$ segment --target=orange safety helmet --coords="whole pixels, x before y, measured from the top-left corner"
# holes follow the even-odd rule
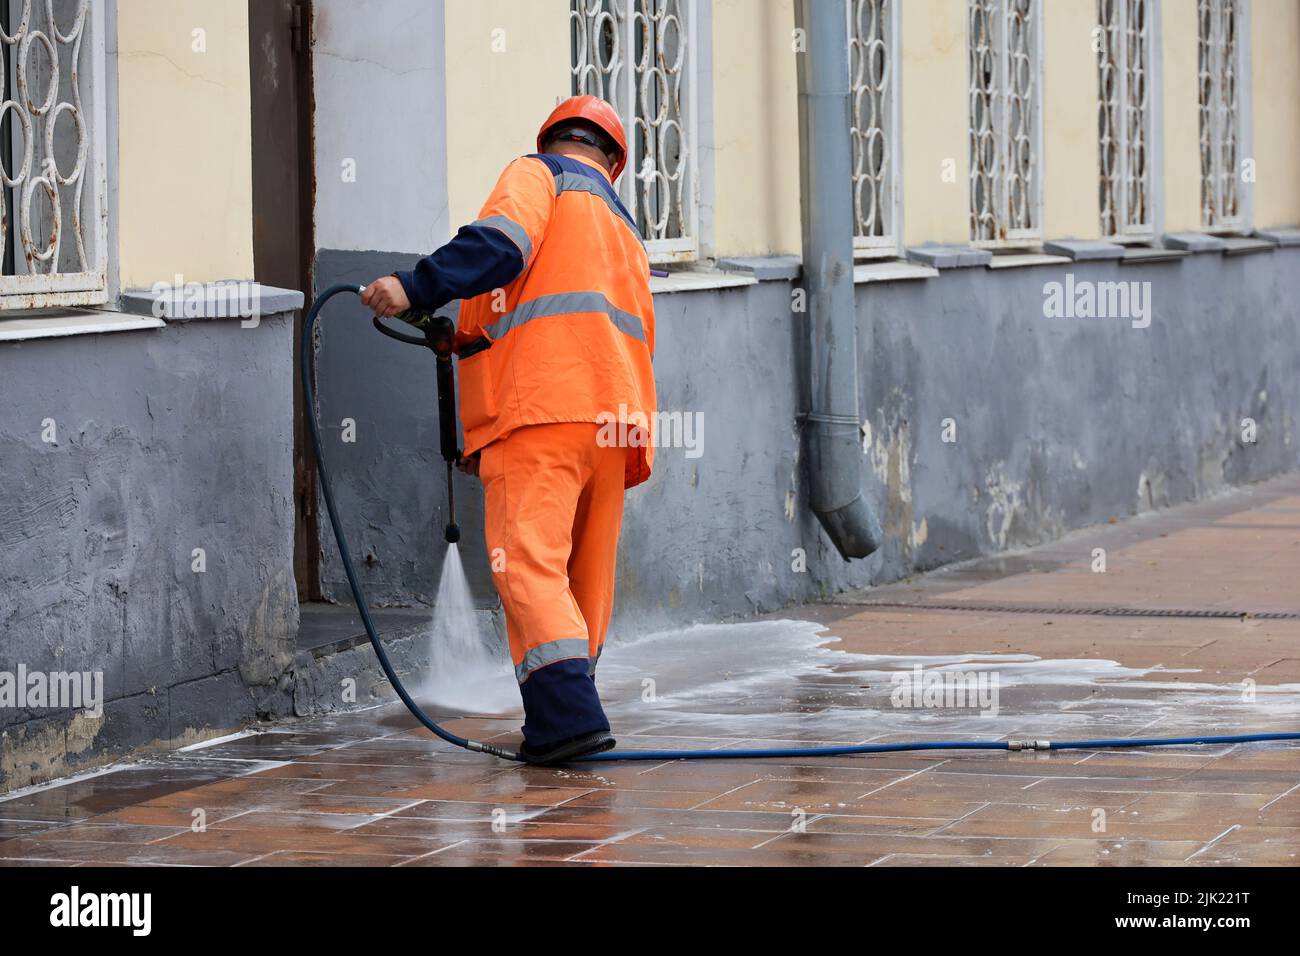
[[[620,154],[612,171],[611,180],[616,181],[625,167],[627,154],[627,143],[623,124],[617,112],[607,101],[592,95],[582,95],[568,98],[560,103],[541,126],[537,139],[537,148],[539,153],[544,150],[544,141],[548,132],[556,125],[568,120],[584,120],[605,133],[617,146]]]

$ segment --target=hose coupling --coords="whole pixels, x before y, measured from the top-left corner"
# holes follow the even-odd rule
[[[473,740],[468,740],[466,744],[466,748],[473,752],[489,754],[501,758],[509,760],[518,760],[518,754],[500,747]]]
[[[1012,740],[1008,741],[1008,750],[1012,751],[1033,750],[1051,750],[1051,742],[1047,740],[1037,740],[1027,739],[1025,740]]]

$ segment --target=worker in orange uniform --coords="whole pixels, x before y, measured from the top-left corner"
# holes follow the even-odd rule
[[[523,756],[536,763],[554,763],[613,748],[614,741],[593,680],[611,614],[624,491],[650,477],[653,454],[648,427],[656,411],[653,373],[654,321],[647,254],[637,227],[613,188],[628,159],[625,131],[615,109],[598,97],[576,96],[561,103],[539,129],[536,153],[516,159],[505,170],[476,220],[412,270],[374,280],[362,299],[380,317],[411,309],[434,310],[458,299],[459,410],[465,438],[463,469],[480,475],[485,487],[487,549],[506,616],[510,648],[525,710]]]

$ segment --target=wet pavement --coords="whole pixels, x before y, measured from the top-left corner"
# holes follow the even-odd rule
[[[791,865],[1294,865],[1300,861],[1300,745],[1291,743],[1047,752],[933,752],[830,758],[624,763],[534,769],[456,750],[430,736],[397,704],[355,713],[308,719],[0,798],[0,863],[7,865]],[[600,684],[622,749],[717,749],[914,740],[1172,736],[1300,729],[1300,479],[1291,477],[1203,503],[1074,533],[1061,541],[753,621],[618,639],[601,658]],[[518,741],[518,714],[455,716],[447,725],[456,733],[513,747]],[[1106,571],[1093,570],[1095,548],[1106,549]]]

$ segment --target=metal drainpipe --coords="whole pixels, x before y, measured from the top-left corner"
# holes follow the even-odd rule
[[[803,276],[809,319],[808,381],[811,397],[807,425],[811,504],[828,536],[845,560],[866,557],[878,549],[883,534],[878,520],[863,494],[861,484],[862,432],[859,416],[857,369],[858,347],[853,275],[853,214],[847,17],[844,0],[795,0],[796,26],[802,29],[807,51],[797,56],[799,120]]]

